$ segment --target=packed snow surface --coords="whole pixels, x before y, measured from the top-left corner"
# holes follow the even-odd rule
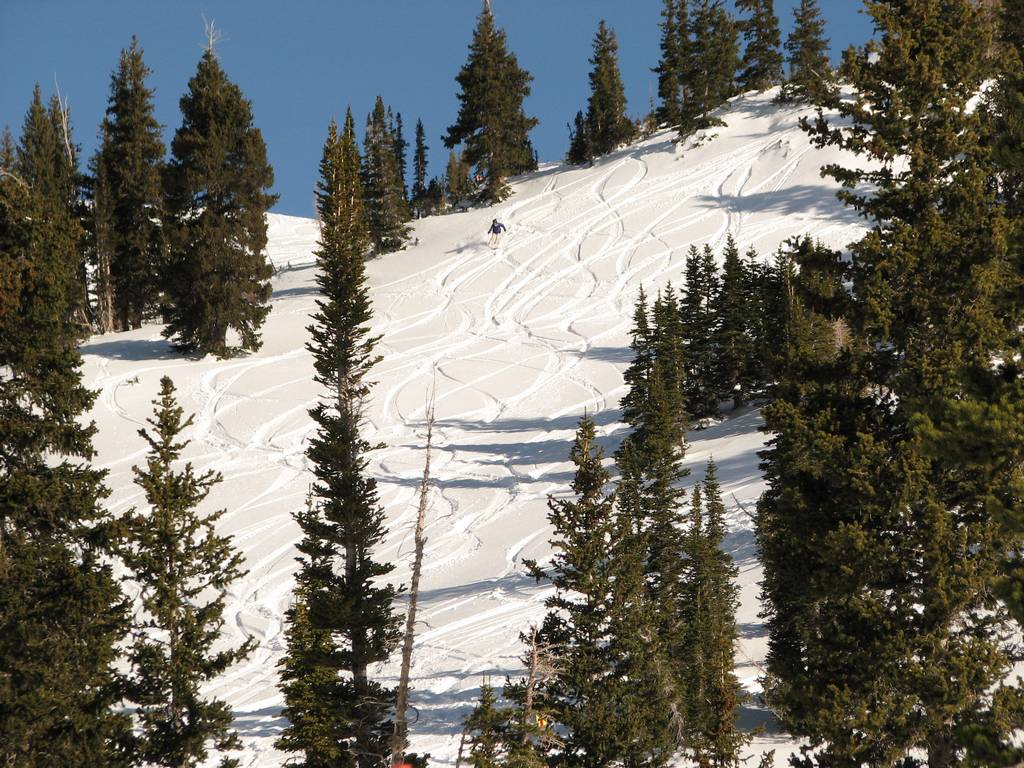
[[[431,753],[436,764],[454,764],[462,723],[487,677],[497,684],[521,671],[519,633],[541,619],[550,588],[525,576],[522,559],[550,557],[547,495],[566,493],[571,474],[568,452],[578,419],[586,411],[595,418],[607,456],[624,436],[620,409],[631,312],[641,284],[651,295],[670,281],[679,285],[688,246],[710,243],[719,254],[728,233],[766,258],[787,237],[808,233],[839,249],[855,239],[863,225],[834,198],[835,184],[820,177],[819,167],[839,159],[835,152],[815,150],[797,125],[801,109],[776,105],[772,93],[737,97],[721,113],[728,126],[714,128],[679,147],[667,131],[580,168],[551,164],[513,182],[514,195],[497,207],[420,220],[408,249],[367,263],[381,361],[374,370],[376,385],[367,408],[366,437],[385,446],[372,454],[371,473],[377,478],[390,532],[377,557],[395,563],[394,582],[408,583],[417,490],[424,460],[424,412],[431,386],[437,391],[433,481],[413,672],[412,750]],[[290,600],[299,530],[291,514],[303,505],[313,478],[304,452],[315,427],[307,412],[318,399],[306,329],[317,297],[314,254],[318,232],[313,220],[271,214],[268,255],[278,269],[261,351],[235,360],[189,359],[171,351],[157,326],[93,338],[83,346],[86,383],[100,392],[92,416],[98,425],[98,461],[107,471],[114,513],[145,502],[131,475],[147,449],[137,432],[150,415],[161,375],[173,377],[184,409],[196,415],[186,455],[197,468],[218,470],[225,478],[212,492],[207,509],[227,508],[220,527],[245,554],[249,573],[230,590],[225,631],[232,643],[255,636],[260,647],[208,689],[232,704],[244,746],[242,765],[270,768],[286,761],[272,743],[285,724],[275,668],[285,649],[283,617]],[[756,694],[767,643],[757,606],[759,573],[749,513],[763,488],[757,454],[765,442],[757,409],[745,409],[691,435],[687,461],[696,482],[711,455],[719,466],[730,531],[726,545],[738,564],[741,593],[737,674],[747,689]],[[775,749],[778,766],[794,746],[754,700],[742,712],[743,727],[767,726],[750,750]],[[487,248],[487,227],[495,216],[509,227],[499,249]],[[398,655],[378,673],[395,682]]]

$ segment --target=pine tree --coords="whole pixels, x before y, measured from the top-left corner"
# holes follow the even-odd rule
[[[775,13],[773,0],[737,0],[736,5],[737,10],[749,13],[750,17],[741,23],[745,45],[738,81],[740,90],[765,90],[784,82],[783,57],[781,49],[781,37],[778,18]]]
[[[654,361],[653,336],[650,325],[649,310],[645,291],[641,285],[634,311],[630,347],[634,357],[624,373],[624,380],[627,390],[620,403],[623,413],[623,421],[632,427],[635,435],[642,427],[642,417],[648,397],[648,385]]]
[[[127,628],[127,605],[108,564],[116,529],[102,507],[104,472],[90,466],[95,428],[83,420],[96,396],[81,384],[80,327],[68,321],[79,299],[78,264],[79,231],[64,205],[42,194],[45,184],[23,176],[8,141],[4,141],[0,181],[0,397],[0,543],[0,764],[16,766],[125,767],[130,764],[130,720],[114,708],[120,698],[113,666]]]
[[[479,199],[489,204],[503,200],[509,194],[506,180],[508,176],[535,170],[536,162],[528,132],[539,123],[535,118],[527,117],[523,109],[523,101],[530,93],[531,75],[520,67],[514,54],[508,51],[504,32],[496,27],[489,2],[485,2],[474,32],[467,61],[458,74],[460,110],[455,123],[449,127],[443,143],[450,149],[464,143],[463,159],[485,177],[484,187],[479,193]]]
[[[595,155],[606,154],[632,139],[636,129],[626,114],[626,100],[618,63],[618,49],[615,33],[601,20],[594,42],[594,53],[590,61],[593,66],[590,76],[591,94],[589,98],[586,120],[590,151]]]
[[[372,550],[386,534],[374,479],[366,474],[368,443],[361,435],[362,407],[370,389],[365,377],[378,358],[373,352],[378,339],[369,335],[370,307],[363,259],[369,241],[362,206],[359,155],[350,111],[340,136],[332,121],[324,148],[317,198],[321,232],[317,255],[321,293],[308,347],[314,356],[315,379],[329,395],[309,412],[319,428],[307,451],[317,480],[309,507],[296,516],[303,533],[300,567],[287,656],[283,662],[283,688],[287,709],[296,718],[277,743],[284,749],[302,753],[305,766],[337,765],[370,768],[384,765],[390,754],[392,691],[369,677],[369,666],[385,661],[399,642],[398,617],[393,614],[394,587],[379,583],[394,567],[374,560]]]
[[[197,766],[206,760],[210,747],[222,752],[240,749],[241,741],[230,727],[233,715],[228,703],[203,696],[201,688],[251,652],[256,644],[251,640],[236,648],[225,648],[220,644],[226,593],[230,585],[244,575],[242,555],[234,548],[230,537],[217,535],[215,525],[226,509],[203,515],[196,508],[222,476],[211,470],[198,475],[188,463],[178,472],[174,468],[188,442],[180,436],[193,422],[192,417],[184,418],[170,377],[163,376],[153,418],[147,420],[153,431],[138,430],[150,448],[145,469],[135,468],[136,483],[145,491],[149,514],[130,513],[124,521],[128,531],[121,553],[134,581],[139,584],[141,609],[130,654],[129,697],[136,705],[141,735],[138,753],[145,764],[177,768]],[[224,768],[240,765],[237,760],[225,757],[219,764]]]
[[[751,247],[746,252],[742,265],[744,281],[746,321],[746,358],[743,365],[743,372],[749,394],[753,396],[765,394],[771,379],[769,362],[774,351],[769,345],[774,331],[773,325],[778,322],[777,315],[771,314],[777,305],[776,292],[777,286],[771,264],[762,261],[755,248]]]
[[[82,225],[84,213],[81,197],[83,181],[78,169],[78,147],[73,141],[69,111],[56,95],[51,96],[47,107],[43,105],[39,83],[34,86],[32,101],[25,117],[14,164],[15,172],[21,180],[32,187],[34,194],[45,200],[51,215],[67,219],[67,234],[75,239],[76,260],[75,267],[76,280],[73,300],[66,307],[69,319],[85,328],[88,324],[88,299],[85,257],[85,232]]]
[[[427,209],[427,153],[428,147],[425,142],[425,131],[421,120],[418,119],[415,134],[414,167],[414,182],[412,188],[412,205],[417,218],[422,217]]]
[[[653,70],[658,76],[658,92],[660,103],[657,112],[659,123],[675,128],[681,124],[686,97],[686,89],[689,64],[689,23],[688,0],[663,0],[660,49],[661,57],[658,66]]]
[[[163,254],[161,175],[165,150],[159,125],[154,116],[153,93],[144,83],[151,70],[143,63],[143,53],[134,36],[129,48],[122,51],[118,68],[112,75],[109,102],[101,128],[102,142],[93,163],[96,188],[94,203],[96,209],[94,238],[98,255],[108,266],[109,286],[98,291],[101,301],[107,299],[113,308],[114,331],[140,327],[143,318],[156,308],[159,290],[158,276]]]
[[[578,111],[574,119],[573,125],[570,129],[570,142],[565,161],[574,165],[581,165],[590,162],[594,156],[588,123],[582,111]]]
[[[481,692],[478,704],[466,719],[464,726],[464,732],[468,737],[469,746],[468,763],[473,768],[504,768],[504,727],[506,720],[505,714],[497,705],[493,687],[485,681],[481,686]]]
[[[686,551],[687,557],[686,585],[683,598],[686,640],[682,645],[685,687],[686,745],[689,757],[696,765],[735,768],[739,767],[742,749],[750,739],[736,730],[736,720],[744,695],[734,672],[734,650],[737,639],[735,612],[738,605],[738,587],[734,584],[737,571],[730,555],[721,549],[725,534],[724,513],[715,463],[710,459],[703,482],[694,488],[691,499]]]
[[[34,87],[32,100],[23,124],[20,144],[17,150],[16,168],[20,177],[55,208],[66,207],[70,210],[73,206],[76,194],[77,148],[65,132],[66,113],[63,106],[54,94],[47,105],[43,106],[41,89],[38,83]]]
[[[9,172],[14,172],[16,152],[14,139],[9,127],[5,125],[0,141],[0,169]]]
[[[1001,292],[1021,271],[1004,239],[1008,222],[996,199],[982,114],[967,107],[991,73],[989,28],[976,4],[962,0],[872,4],[870,10],[882,35],[877,57],[857,62],[854,101],[839,105],[839,115],[857,128],[836,128],[821,114],[810,128],[815,141],[866,155],[860,169],[826,168],[845,188],[842,197],[865,216],[873,229],[851,248],[850,260],[813,265],[826,288],[837,274],[851,288],[840,310],[853,340],[833,362],[813,366],[768,415],[768,427],[777,435],[765,465],[770,487],[762,502],[759,525],[771,635],[769,695],[788,726],[808,739],[817,761],[830,764],[893,764],[919,749],[932,768],[961,764],[971,735],[984,730],[989,741],[1007,748],[1013,721],[1021,722],[1020,696],[1004,683],[1013,651],[1006,638],[1019,630],[991,595],[1003,554],[1021,546],[1021,536],[995,523],[1019,503],[1019,469],[1024,450],[1020,432],[999,425],[1022,424],[1020,372],[1003,361],[1018,359],[1021,302]],[[881,163],[897,155],[908,160],[896,169]]]
[[[666,412],[673,421],[673,427],[678,435],[682,436],[690,424],[687,408],[687,365],[684,333],[680,302],[670,282],[655,301],[652,312],[651,348],[661,376],[666,400]]]
[[[990,128],[994,136],[993,157],[1002,201],[1011,220],[1012,229],[1007,238],[1008,243],[1016,245],[1016,259],[1018,264],[1024,263],[1021,243],[1024,238],[1024,2],[1020,0],[1004,0],[1002,17],[1001,40],[1007,50],[1007,61],[986,107]],[[1009,558],[1006,567],[1006,578],[1001,587],[1001,594],[1018,622],[1024,622],[1024,557],[1019,553]],[[1024,532],[1024,509],[1006,514],[1005,525],[1018,533]],[[1008,296],[1012,297],[1012,283],[1009,284]],[[1006,301],[1012,307],[1013,299]]]
[[[746,372],[750,356],[749,311],[748,306],[750,298],[747,276],[734,239],[729,234],[725,247],[721,286],[715,298],[712,310],[716,318],[712,344],[715,351],[715,366],[712,388],[718,400],[732,398],[736,408],[745,403],[748,385]]]
[[[828,54],[829,40],[825,36],[825,23],[816,0],[801,0],[800,5],[794,9],[795,27],[784,44],[788,55],[789,77],[781,93],[782,99],[804,101],[815,103],[825,103],[832,95],[834,88],[834,78]]]
[[[396,159],[398,172],[398,176],[401,182],[402,194],[403,200],[408,201],[409,196],[407,180],[407,157],[408,143],[404,136],[404,128],[401,112],[396,113],[394,118],[393,127],[390,126],[390,118],[391,114],[390,107],[388,111],[389,117],[389,124],[394,140],[394,151]]]
[[[266,192],[273,183],[273,171],[267,161],[265,144],[258,129],[253,126],[251,105],[235,84],[229,81],[211,47],[204,53],[180,103],[183,120],[171,143],[172,157],[164,176],[165,198],[170,255],[161,278],[167,298],[165,334],[179,350],[224,356],[260,348],[260,327],[269,312],[271,267],[264,256],[267,239],[266,213],[277,197]],[[229,328],[239,335],[239,347],[228,345]]]
[[[380,254],[396,251],[403,247],[408,238],[409,228],[406,223],[409,218],[409,211],[403,188],[404,184],[396,153],[397,137],[390,127],[383,99],[378,95],[373,111],[367,118],[364,140],[364,154],[361,173],[366,226],[375,253]]]
[[[604,455],[597,444],[593,420],[581,418],[570,455],[576,470],[570,499],[549,497],[549,519],[555,536],[550,542],[555,552],[548,575],[534,567],[535,575],[549,577],[557,592],[544,602],[548,612],[535,642],[554,649],[558,670],[542,687],[545,707],[567,731],[561,751],[564,760],[598,766],[605,766],[619,757],[611,725],[617,709],[614,661],[606,652],[609,629],[608,607],[612,588],[608,550],[613,543],[614,497],[607,492],[609,475],[602,462]]]
[[[717,302],[718,286],[717,267],[710,246],[705,245],[702,252],[692,245],[685,259],[685,289],[680,303],[681,325],[687,365],[686,385],[687,411],[691,417],[698,420],[718,415],[718,399],[714,384],[715,359],[713,342],[716,330],[714,306]]]
[[[725,8],[722,0],[697,0],[690,15],[689,30],[692,38],[689,45],[688,91],[689,97],[685,105],[679,133],[684,138],[694,131],[721,123],[709,114],[724,103],[735,91],[734,82],[739,62],[738,26]]]
[[[453,206],[460,204],[471,194],[471,186],[469,176],[469,168],[453,148],[450,152],[445,177],[444,187],[449,204]]]

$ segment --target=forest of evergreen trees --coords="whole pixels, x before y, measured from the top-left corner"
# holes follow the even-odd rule
[[[969,0],[881,0],[867,4],[878,38],[848,52],[834,73],[816,0],[801,0],[784,46],[771,0],[737,0],[738,20],[717,0],[664,0],[656,116],[639,122],[627,118],[615,33],[602,21],[594,39],[590,98],[572,128],[569,162],[586,163],[633,139],[651,120],[684,136],[716,124],[715,110],[740,90],[781,86],[778,97],[820,106],[802,125],[817,147],[838,146],[871,162],[823,169],[870,228],[844,255],[796,233],[773,255],[691,246],[678,282],[636,300],[622,414],[626,434],[612,457],[603,456],[592,417],[582,416],[569,453],[575,472],[570,487],[548,499],[553,558],[525,567],[553,588],[542,623],[522,629],[524,675],[497,689],[486,682],[465,724],[463,761],[475,768],[664,767],[737,768],[752,737],[737,726],[745,694],[735,676],[737,569],[723,547],[727,511],[712,458],[698,482],[686,470],[687,432],[752,402],[762,406],[769,445],[760,457],[768,486],[754,513],[769,645],[763,702],[803,747],[791,766],[1010,767],[1023,762],[1024,690],[1015,678],[1024,611],[1024,0],[979,5]],[[231,709],[202,688],[253,649],[221,642],[225,594],[244,573],[244,559],[201,505],[221,476],[180,462],[191,423],[166,376],[142,435],[149,450],[134,475],[146,505],[115,517],[105,506],[105,471],[93,465],[95,428],[84,421],[96,397],[83,383],[78,345],[90,332],[117,332],[159,318],[176,350],[223,357],[256,351],[269,307],[271,268],[265,257],[273,172],[249,102],[222,69],[211,40],[180,100],[181,120],[166,156],[140,45],[133,38],[113,74],[99,150],[82,171],[66,102],[35,89],[18,139],[5,131],[0,156],[0,762],[11,767],[198,766],[214,754],[237,766]],[[381,339],[372,336],[365,259],[404,247],[411,218],[506,198],[510,176],[537,168],[523,102],[531,86],[486,2],[457,80],[460,111],[442,140],[451,153],[445,176],[428,179],[426,129],[415,124],[411,186],[402,116],[377,97],[359,149],[353,112],[328,126],[317,189],[319,294],[307,344],[324,397],[309,413],[317,428],[306,450],[314,480],[306,505],[293,513],[303,535],[279,679],[288,723],[276,745],[307,768],[426,765],[396,723],[397,691],[373,675],[403,641],[393,565],[374,558],[386,533],[361,413]]]

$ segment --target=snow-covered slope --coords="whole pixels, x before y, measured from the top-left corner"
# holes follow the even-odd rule
[[[570,476],[567,454],[577,419],[586,410],[594,415],[609,455],[623,435],[618,411],[632,306],[641,283],[651,292],[669,281],[679,282],[686,248],[709,242],[719,251],[728,233],[767,256],[787,236],[810,233],[839,248],[857,237],[859,222],[834,199],[834,186],[819,177],[819,167],[837,156],[811,148],[796,124],[800,110],[774,105],[770,94],[737,98],[721,113],[729,126],[711,130],[699,147],[676,147],[666,132],[578,170],[551,164],[513,184],[514,196],[498,207],[419,221],[413,247],[370,262],[368,270],[383,360],[375,370],[376,386],[368,411],[367,436],[388,446],[372,456],[391,533],[378,556],[396,562],[395,581],[408,581],[417,482],[422,468],[424,405],[433,380],[437,388],[436,449],[419,629],[414,658],[412,749],[430,752],[439,764],[453,764],[461,725],[484,679],[520,670],[518,633],[542,616],[547,589],[524,576],[521,559],[548,556],[545,496],[564,491]],[[298,530],[291,513],[302,505],[312,479],[304,451],[313,426],[306,412],[317,399],[305,329],[316,297],[313,255],[318,230],[311,220],[271,215],[269,255],[278,269],[260,353],[228,361],[186,359],[171,352],[156,327],[94,338],[83,346],[86,382],[101,392],[94,410],[100,464],[107,469],[115,512],[143,501],[130,469],[144,458],[144,443],[135,433],[148,417],[161,374],[173,376],[185,409],[197,415],[188,456],[198,467],[224,473],[208,504],[229,509],[221,524],[245,553],[250,573],[231,590],[227,632],[235,642],[244,634],[258,638],[259,650],[211,688],[234,706],[247,766],[279,766],[286,757],[271,746],[283,725],[275,668],[284,648],[283,619],[292,587]],[[756,601],[759,575],[747,512],[763,488],[756,453],[763,445],[758,412],[746,409],[710,428],[692,433],[688,461],[697,480],[709,456],[715,456],[730,510],[728,547],[738,563],[742,587],[737,674],[753,692],[766,649]],[[769,725],[751,749],[775,748],[781,766],[790,741],[772,731],[768,715],[753,706],[744,711],[743,726]],[[485,231],[495,215],[510,227],[500,251],[487,248]],[[396,676],[397,664],[388,664],[382,674]]]

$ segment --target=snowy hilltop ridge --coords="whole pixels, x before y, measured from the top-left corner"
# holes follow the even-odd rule
[[[519,631],[540,618],[549,588],[526,577],[521,560],[549,557],[546,498],[564,491],[570,478],[568,452],[577,419],[589,411],[608,454],[623,436],[620,409],[632,306],[641,285],[651,294],[668,282],[681,283],[683,258],[690,245],[710,244],[719,254],[727,236],[767,258],[785,238],[808,234],[840,249],[855,239],[863,225],[835,199],[835,184],[820,177],[820,166],[838,160],[835,151],[814,149],[797,124],[806,108],[776,104],[773,91],[736,97],[719,113],[727,125],[706,130],[679,148],[668,131],[612,153],[584,169],[552,163],[512,182],[513,196],[498,206],[416,221],[411,246],[368,263],[375,333],[382,336],[372,398],[367,407],[367,439],[386,445],[371,457],[390,531],[378,559],[396,562],[396,581],[408,579],[427,394],[435,380],[437,391],[433,488],[413,671],[411,749],[454,764],[462,722],[485,679],[520,671]],[[314,253],[318,232],[315,221],[271,214],[268,253],[277,270],[260,352],[229,360],[186,358],[172,352],[156,326],[91,339],[83,345],[86,384],[101,392],[91,415],[98,425],[98,463],[108,470],[114,514],[142,501],[130,468],[143,461],[146,446],[138,435],[164,373],[174,378],[185,411],[197,413],[186,456],[200,469],[219,469],[225,478],[206,503],[228,509],[220,524],[245,555],[248,575],[234,584],[228,607],[230,643],[252,635],[260,644],[250,658],[220,678],[212,692],[232,704],[247,766],[282,766],[286,757],[271,746],[283,724],[276,666],[284,650],[283,617],[291,596],[299,531],[291,514],[304,503],[312,478],[304,451],[314,426],[307,412],[317,400],[306,331],[317,295]],[[691,436],[687,462],[697,480],[713,454],[729,511],[728,548],[739,566],[742,591],[737,675],[754,692],[766,647],[757,604],[759,571],[747,511],[763,489],[756,452],[764,445],[756,409],[745,409]],[[787,742],[769,726],[749,749],[759,753],[769,741],[781,761]],[[487,248],[487,228],[495,216],[509,228],[499,249]],[[744,713],[744,727],[769,721],[754,703]],[[397,676],[397,658],[383,672]]]

